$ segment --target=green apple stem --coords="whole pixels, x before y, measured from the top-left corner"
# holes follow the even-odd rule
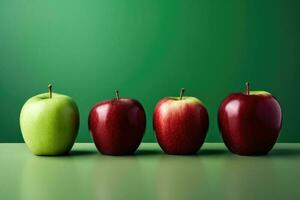
[[[115,90],[115,92],[117,100],[119,100],[120,99],[119,92],[118,90]]]
[[[249,95],[250,93],[250,87],[249,82],[247,82],[245,83],[246,87],[246,95]]]
[[[185,89],[183,88],[181,88],[180,93],[180,100],[182,100],[183,95],[185,91]]]
[[[52,98],[52,85],[50,84],[48,85],[49,97]]]

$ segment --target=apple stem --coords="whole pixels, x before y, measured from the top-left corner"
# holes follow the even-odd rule
[[[180,93],[180,100],[182,100],[183,95],[185,91],[185,89],[183,88],[181,88]]]
[[[52,98],[52,84],[50,84],[48,85],[49,97]]]
[[[247,82],[245,83],[246,87],[246,95],[249,95],[250,93],[250,87],[249,82]]]
[[[115,90],[115,92],[117,100],[121,99],[120,98],[119,95],[119,91],[117,90]]]

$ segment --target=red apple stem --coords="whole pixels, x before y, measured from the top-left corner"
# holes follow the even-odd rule
[[[115,90],[115,92],[117,100],[119,100],[120,99],[119,92],[118,90]]]
[[[49,98],[52,98],[52,84],[49,84],[48,87],[49,94]]]
[[[180,93],[180,100],[182,100],[183,95],[185,91],[185,89],[183,88],[181,88]]]
[[[245,83],[246,87],[246,95],[249,95],[250,93],[250,87],[249,82],[247,82]]]

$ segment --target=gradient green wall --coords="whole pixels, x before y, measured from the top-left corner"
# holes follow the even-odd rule
[[[139,99],[146,109],[147,117],[147,130],[143,141],[155,141],[152,129],[152,116],[154,107],[157,101],[164,96],[177,95],[181,87],[186,87],[186,95],[198,96],[206,105],[210,115],[210,128],[206,142],[221,142],[217,124],[217,109],[223,98],[230,93],[244,90],[244,82],[249,81],[254,90],[267,90],[277,97],[281,104],[284,118],[283,127],[279,141],[284,142],[300,142],[299,117],[300,108],[299,104],[300,40],[300,1],[294,0],[135,0],[124,1],[97,0],[0,0],[0,142],[22,142],[18,121],[20,109],[25,101],[33,95],[47,91],[48,82],[54,84],[54,91],[72,96],[78,104],[81,115],[81,127],[77,142],[87,142],[91,140],[87,125],[88,110],[97,102],[114,97],[114,90],[119,88],[121,96]]]

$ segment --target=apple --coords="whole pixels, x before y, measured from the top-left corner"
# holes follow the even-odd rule
[[[52,85],[49,83],[48,90],[49,88],[49,93],[40,94],[30,98],[23,106],[20,115],[20,127],[25,142],[33,154],[38,155],[59,155],[68,153],[71,149],[76,139],[79,127],[79,112],[76,104],[72,98],[63,94],[52,93]]]
[[[229,95],[221,104],[218,113],[218,118],[219,128],[225,144],[231,152],[241,155],[260,155],[267,154],[273,147],[279,135],[282,124],[282,117],[281,108],[277,100],[269,92],[263,91],[249,91],[249,83],[246,83],[246,93],[234,93]]]
[[[168,154],[193,154],[197,152],[203,144],[206,137],[209,125],[209,120],[208,113],[205,107],[201,101],[195,97],[191,97],[183,96],[184,88],[182,88],[179,97],[166,97],[160,100],[157,104],[154,111],[153,118],[153,126],[156,136],[158,142],[161,148]]]
[[[97,148],[102,154],[111,155],[122,155],[133,154],[136,150],[140,144],[144,134],[146,125],[146,117],[144,109],[142,105],[136,100],[128,98],[120,98],[118,90],[116,92],[116,98],[109,100],[104,101],[97,104],[92,108],[89,114],[89,129],[91,133],[92,137]]]

